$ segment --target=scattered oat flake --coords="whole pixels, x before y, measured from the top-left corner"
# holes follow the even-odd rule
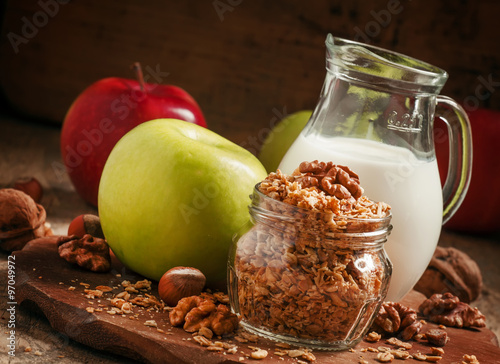
[[[198,332],[198,334],[207,338],[208,339],[212,339],[213,335],[212,329],[211,331],[208,327],[202,327]]]
[[[394,356],[389,352],[380,352],[382,353],[378,353],[377,358],[378,361],[384,363],[392,362],[394,358]]]
[[[425,361],[427,358],[427,356],[426,355],[419,352],[417,352],[412,355],[414,359],[421,361]]]
[[[480,364],[480,363],[476,357],[475,355],[464,354],[462,359],[463,359],[462,363],[460,364]]]
[[[76,289],[74,286],[71,286],[67,288],[69,289],[67,290],[72,291]]]
[[[440,356],[444,355],[445,352],[443,348],[437,347],[431,347],[431,352],[433,355],[437,355]]]
[[[112,291],[112,288],[108,286],[102,285],[100,285],[96,287],[96,289],[101,291],[104,292],[108,292]]]
[[[157,327],[157,324],[155,320],[148,320],[144,322],[144,325],[147,326],[153,327]]]
[[[303,350],[297,349],[293,349],[295,350],[291,350],[288,352],[288,356],[290,356],[292,358],[298,357],[302,356],[305,352]]]
[[[410,359],[411,357],[410,353],[407,351],[403,349],[399,349],[397,350],[391,350],[391,354],[397,359]]]
[[[258,349],[258,350],[251,352],[250,356],[252,359],[261,360],[267,357],[268,353],[267,351],[262,349]]]
[[[300,357],[303,359],[309,362],[312,362],[316,360],[316,358],[313,353],[307,351]]]
[[[27,352],[31,352],[32,350],[32,348],[30,347],[26,347],[24,351]]]
[[[365,340],[369,342],[378,342],[381,338],[381,334],[378,333],[374,331],[373,331],[366,335]]]
[[[35,350],[34,355],[38,356],[42,356],[43,355],[42,352],[38,351],[36,351]]]
[[[426,361],[429,362],[437,362],[443,358],[441,356],[433,355],[427,355],[426,357]]]
[[[208,346],[207,349],[209,351],[215,351],[220,352],[224,350],[224,348],[219,346],[211,345],[212,346]]]

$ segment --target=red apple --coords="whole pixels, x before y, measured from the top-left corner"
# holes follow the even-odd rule
[[[486,109],[478,109],[471,111],[467,111],[471,124],[473,144],[473,157],[471,183],[465,198],[458,210],[445,225],[446,229],[471,233],[490,233],[500,231],[500,189],[500,165],[497,148],[500,137],[500,112]],[[446,179],[448,164],[448,133],[445,125],[441,120],[436,120],[434,134],[437,159],[442,182]]]
[[[121,137],[136,126],[146,121],[159,118],[176,118],[205,127],[207,126],[203,114],[195,100],[184,90],[175,86],[144,83],[140,66],[135,64],[139,81],[120,78],[108,78],[97,81],[82,92],[72,104],[64,120],[61,136],[60,144],[63,162],[76,190],[84,200],[97,207],[98,186],[105,163],[112,149]]]

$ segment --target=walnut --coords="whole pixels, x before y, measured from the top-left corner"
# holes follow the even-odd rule
[[[396,335],[400,335],[403,340],[407,341],[413,338],[417,334],[418,334],[422,327],[422,323],[417,318],[417,312],[414,310],[399,303],[391,302],[384,302],[381,307],[374,321],[372,329],[383,334]]]
[[[239,320],[237,316],[231,312],[227,306],[222,304],[217,305],[217,309],[212,321],[211,326],[212,331],[217,335],[222,335],[225,333],[230,333],[236,330],[239,324]]]
[[[465,253],[452,247],[446,248],[438,246],[428,267],[414,288],[429,297],[436,293],[450,292],[459,297],[460,301],[469,303],[478,298],[482,288],[482,277],[481,272],[476,262]]]
[[[81,239],[74,235],[70,236],[61,236],[57,242],[59,255],[70,263],[74,263],[82,267],[95,272],[108,272],[111,268],[111,260],[109,247],[104,239],[96,238],[86,233]]]
[[[170,322],[174,326],[178,326],[183,324],[186,314],[194,308],[198,306],[203,299],[198,296],[190,296],[181,299],[178,303],[172,310],[169,315]]]
[[[327,193],[340,199],[349,199],[352,197],[356,200],[360,198],[364,191],[360,185],[359,176],[347,167],[346,166],[336,165],[331,162],[319,162],[316,160],[312,162],[303,162],[299,165],[298,172],[306,175],[299,177],[303,183],[303,187],[306,182],[308,186],[317,186]]]
[[[50,231],[45,224],[46,212],[42,205],[36,203],[30,196],[23,192],[15,189],[7,188],[0,190],[0,248],[7,251],[21,250],[27,242],[33,239],[50,235]]]
[[[223,304],[216,305],[213,300],[204,298],[200,296],[189,296],[181,299],[171,312],[169,317],[171,325],[176,326],[183,325],[184,330],[188,332],[196,332],[203,328],[208,328],[215,334],[219,336],[233,332],[238,328],[239,320],[235,314],[231,313],[228,307]]]
[[[193,308],[186,314],[184,318],[185,322],[183,327],[185,331],[190,332],[195,332],[199,330],[203,327],[211,328],[211,314],[216,311],[216,305],[210,300],[202,300],[197,306]]]
[[[428,343],[435,346],[442,347],[447,343],[448,339],[448,337],[446,331],[438,329],[431,329],[425,333],[425,338],[427,339]]]
[[[448,292],[443,294],[435,294],[428,299],[425,300],[419,307],[419,312],[430,321],[440,324],[452,327],[485,327],[485,316],[476,308],[472,308],[466,303],[462,302],[455,296]]]

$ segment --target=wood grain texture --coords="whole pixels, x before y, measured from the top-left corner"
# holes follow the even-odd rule
[[[111,273],[94,273],[80,269],[66,262],[58,256],[55,237],[45,241],[33,240],[22,250],[15,253],[17,279],[16,284],[16,298],[19,304],[30,302],[40,308],[54,329],[66,337],[93,348],[109,352],[142,362],[153,363],[238,363],[240,358],[248,355],[252,350],[249,346],[259,347],[269,351],[269,355],[260,363],[293,363],[297,361],[290,358],[281,359],[273,353],[277,346],[272,342],[261,338],[257,343],[241,344],[230,338],[223,340],[238,345],[238,353],[225,355],[208,351],[191,340],[192,335],[179,328],[173,328],[168,321],[167,313],[134,309],[138,319],[132,321],[129,316],[109,315],[105,311],[90,313],[86,311],[86,307],[92,306],[83,293],[84,288],[80,283],[89,284],[91,289],[99,285],[118,287],[124,279],[134,282],[144,278],[126,269],[115,259]],[[495,335],[487,329],[470,330],[447,328],[449,338],[441,364],[459,363],[464,354],[475,354],[481,363],[500,363],[500,349]],[[355,351],[332,352],[314,351],[318,363],[357,363],[361,357],[372,360],[376,357],[376,353],[362,352],[361,349],[383,345],[383,341],[375,344],[362,342],[355,347]],[[424,298],[420,293],[412,292],[404,298],[403,303],[415,308]],[[425,342],[413,342],[412,352],[429,353],[430,347]],[[144,325],[145,320],[155,320],[164,333]],[[105,307],[109,305],[107,298],[112,296],[108,292],[100,301]],[[425,324],[423,332],[431,328],[437,328],[435,324]],[[154,285],[151,294],[158,294]],[[75,286],[74,291],[67,290],[71,286]],[[121,291],[117,287],[113,293]]]
[[[498,36],[497,15],[500,11],[500,2],[492,0],[466,1],[441,0],[432,2],[387,0],[342,2],[327,0],[306,3],[299,0],[266,2],[262,1],[157,1],[139,2],[112,0],[104,2],[96,0],[78,1],[60,4],[55,0],[46,0],[53,5],[50,15],[38,2],[26,0],[6,1],[0,41],[0,86],[14,107],[29,115],[61,123],[70,104],[83,89],[98,79],[111,76],[133,78],[130,66],[134,61],[169,74],[153,81],[178,85],[192,94],[202,107],[211,129],[223,135],[231,135],[234,141],[254,151],[259,147],[268,128],[284,114],[314,107],[325,75],[324,60],[324,41],[328,32],[339,36],[368,42],[404,53],[432,63],[447,70],[451,74],[443,93],[470,104],[500,109],[500,92],[495,92],[499,85],[500,51]],[[40,25],[31,30],[28,23]]]

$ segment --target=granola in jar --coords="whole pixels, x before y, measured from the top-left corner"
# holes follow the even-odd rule
[[[382,202],[373,202],[364,195],[356,174],[343,166],[314,161],[302,163],[292,175],[284,175],[279,171],[272,173],[255,187],[250,208],[251,224],[234,240],[229,263],[229,293],[233,311],[240,316],[242,326],[251,331],[269,338],[293,344],[321,349],[340,350],[349,348],[359,342],[370,326],[386,294],[392,267],[382,247],[391,229],[390,207]]]

